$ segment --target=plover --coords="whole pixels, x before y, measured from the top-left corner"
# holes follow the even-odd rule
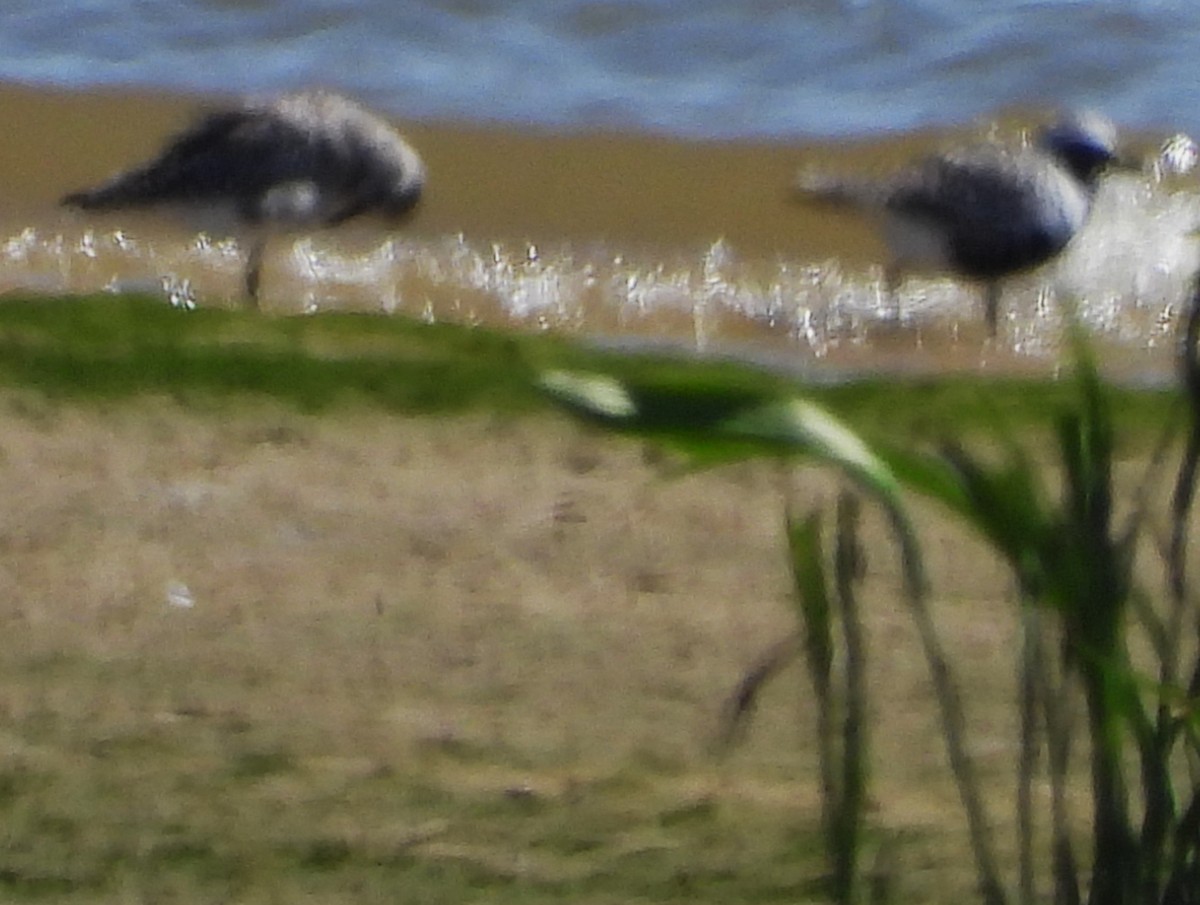
[[[262,265],[268,236],[279,231],[336,225],[361,214],[375,212],[394,219],[409,213],[420,199],[426,171],[419,155],[386,121],[344,97],[323,90],[288,95],[269,101],[248,101],[237,107],[210,112],[168,141],[157,158],[119,174],[95,188],[69,194],[61,200],[64,205],[100,211],[140,207],[178,208],[193,223],[215,223],[228,234],[246,233],[250,239],[244,285],[253,305],[257,305]]]
[[[1033,143],[1015,147],[986,142],[930,156],[887,180],[874,182],[806,173],[797,178],[795,189],[800,197],[846,205],[877,216],[893,258],[885,268],[885,284],[894,304],[900,276],[911,269],[947,270],[984,284],[986,324],[990,336],[996,335],[1001,282],[1006,276],[1042,265],[1062,251],[1088,220],[1101,175],[1112,165],[1125,165],[1116,154],[1116,130],[1108,120],[1094,113],[1074,113],[1039,131]]]

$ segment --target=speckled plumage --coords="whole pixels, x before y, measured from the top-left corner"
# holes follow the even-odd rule
[[[417,204],[425,183],[425,168],[418,154],[387,122],[353,102],[336,94],[318,91],[289,95],[265,102],[250,101],[235,108],[211,112],[170,140],[154,160],[119,174],[98,187],[66,195],[61,203],[91,211],[158,206],[226,210],[235,222],[248,227],[278,228],[332,226],[363,213],[375,212],[392,218],[407,214]],[[251,248],[246,287],[252,297],[256,297],[263,238]]]
[[[812,174],[802,175],[796,186],[802,197],[848,205],[879,217],[893,257],[888,274],[892,289],[899,272],[912,269],[945,269],[988,284],[988,330],[995,333],[999,279],[1041,265],[1061,252],[1087,221],[1101,173],[1116,160],[1114,133],[1107,121],[1090,115],[1068,118],[1041,132],[1036,143],[1014,149],[988,142],[929,157],[886,181],[866,182]]]

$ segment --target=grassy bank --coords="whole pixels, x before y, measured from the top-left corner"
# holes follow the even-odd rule
[[[546,367],[607,371],[652,386],[727,386],[736,397],[771,392],[781,379],[733,366],[605,355],[546,336],[514,336],[360,315],[272,320],[220,311],[179,312],[146,300],[102,297],[0,303],[0,495],[0,616],[6,641],[0,647],[0,892],[7,902],[178,902],[791,902],[820,899],[822,865],[811,703],[802,671],[774,687],[746,744],[722,758],[711,747],[721,703],[751,659],[792,626],[780,494],[815,503],[833,494],[828,475],[751,464],[663,480],[661,454],[637,442],[603,437],[551,414],[531,377]],[[880,710],[872,826],[897,837],[904,900],[964,902],[974,883],[954,789],[945,774],[928,682],[908,622],[893,604],[899,578],[890,553],[872,553],[866,595],[872,697]],[[938,613],[970,686],[972,740],[998,819],[1008,826],[1014,761],[1012,619],[1000,568],[930,511],[921,518],[937,580]],[[870,435],[929,436],[947,430],[983,433],[997,417],[1036,434],[1070,391],[1053,384],[881,381],[805,390]],[[1119,403],[1120,428],[1134,455],[1148,447],[1172,402],[1170,394],[1124,394]]]
[[[327,314],[316,317],[268,319],[224,310],[181,311],[148,299],[108,295],[73,299],[6,300],[0,307],[0,383],[73,400],[120,400],[160,394],[191,405],[226,399],[268,398],[301,411],[318,412],[341,403],[358,403],[394,414],[443,414],[476,411],[526,413],[546,408],[546,399],[536,388],[536,374],[546,368],[590,370],[650,384],[728,387],[731,393],[763,396],[789,385],[785,378],[735,364],[600,352],[550,335],[521,335],[365,315]],[[1047,424],[1072,393],[1062,382],[963,378],[906,380],[889,377],[835,385],[804,385],[801,391],[868,435],[931,435],[991,428],[999,418],[1017,428]],[[1113,394],[1117,413],[1132,435],[1161,424],[1169,411],[1175,392],[1126,391]]]

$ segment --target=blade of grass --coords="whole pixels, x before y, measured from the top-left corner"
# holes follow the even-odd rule
[[[845,719],[842,740],[842,758],[841,799],[836,813],[837,823],[833,836],[835,849],[834,888],[840,902],[851,903],[857,901],[860,882],[859,860],[861,852],[867,780],[867,759],[866,644],[858,606],[856,586],[863,578],[865,567],[862,548],[858,538],[860,503],[855,494],[843,493],[838,500],[835,569],[838,605],[845,651],[844,690]]]

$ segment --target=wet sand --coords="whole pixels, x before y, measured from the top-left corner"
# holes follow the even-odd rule
[[[407,232],[429,236],[461,233],[484,241],[599,242],[621,248],[696,249],[723,237],[747,256],[819,258],[836,253],[868,257],[879,252],[872,235],[852,218],[831,218],[788,203],[786,190],[798,165],[813,163],[869,166],[907,157],[923,140],[911,138],[858,152],[844,145],[800,147],[760,143],[703,143],[614,134],[567,135],[425,122],[401,122],[400,126],[426,159],[430,173],[429,191]],[[4,222],[10,226],[24,218],[54,218],[56,200],[66,192],[93,183],[156,152],[166,135],[186,124],[195,113],[220,102],[216,99],[106,91],[78,94],[0,85],[0,113],[10,138],[0,143],[0,192]]]

